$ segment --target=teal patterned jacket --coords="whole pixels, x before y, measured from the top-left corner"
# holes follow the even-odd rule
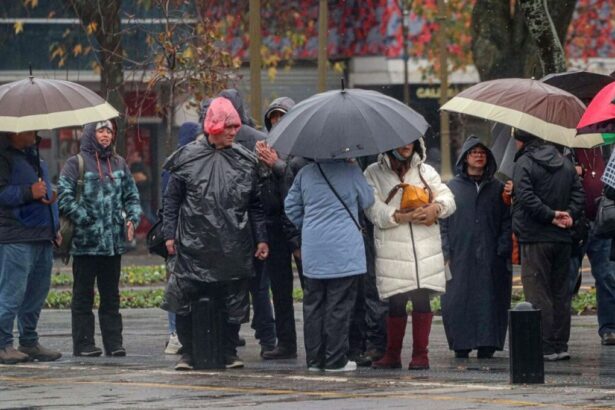
[[[76,200],[76,194],[79,171],[77,155],[69,158],[62,170],[58,185],[60,213],[73,221],[74,225],[73,243],[71,249],[71,255],[87,255],[110,256],[123,254],[126,250],[126,221],[132,221],[136,229],[142,212],[137,187],[124,159],[113,152],[113,145],[105,149],[96,141],[94,125],[90,124],[85,126],[81,141],[81,154],[84,159],[84,184],[79,201]]]

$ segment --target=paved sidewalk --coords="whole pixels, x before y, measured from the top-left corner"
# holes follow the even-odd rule
[[[266,363],[259,358],[259,349],[247,324],[241,328],[248,345],[239,352],[247,367],[240,370],[180,373],[172,370],[177,356],[166,356],[162,354],[166,334],[166,313],[157,309],[124,310],[125,344],[129,355],[124,358],[76,358],[71,355],[70,316],[68,311],[43,310],[40,328],[43,343],[63,352],[64,358],[52,363],[30,363],[13,366],[0,366],[0,408],[154,408],[202,408],[243,407],[320,409],[324,408],[353,409],[389,408],[393,407],[434,409],[585,408],[615,408],[615,346],[601,346],[596,331],[596,318],[592,316],[574,317],[570,350],[572,358],[569,362],[546,363],[546,385],[512,386],[508,383],[508,359],[506,351],[496,353],[495,359],[478,361],[475,357],[468,360],[454,359],[447,347],[440,317],[434,321],[430,356],[432,369],[413,373],[406,370],[384,371],[365,369],[348,373],[330,374],[307,372],[304,362],[301,305],[295,305],[299,338],[299,359]],[[403,356],[404,364],[409,360],[411,338],[409,325]]]

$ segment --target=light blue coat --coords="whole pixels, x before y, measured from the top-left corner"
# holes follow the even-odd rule
[[[361,233],[348,213],[327,184],[315,163],[310,163],[301,169],[297,175],[285,201],[285,210],[288,217],[301,231],[302,243],[301,247],[304,276],[315,279],[331,279],[366,273],[366,259],[363,238]],[[374,192],[365,179],[358,165],[344,161],[320,162],[325,174],[340,196],[358,221],[358,210],[370,207],[374,202]]]

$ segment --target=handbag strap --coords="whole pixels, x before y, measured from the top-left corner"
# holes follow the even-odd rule
[[[320,172],[327,184],[338,200],[343,206],[351,218],[358,229],[362,234],[366,234],[364,229],[359,223],[354,216],[351,211],[346,204],[341,198],[337,192],[332,185],[322,169],[319,163],[316,163],[317,166]]]
[[[84,173],[85,171],[84,160],[81,154],[77,154],[79,177],[77,181],[77,184],[75,198],[78,203],[79,200],[83,190],[84,180]]]

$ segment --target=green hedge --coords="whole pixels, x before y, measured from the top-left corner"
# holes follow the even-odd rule
[[[164,293],[164,289],[143,289],[141,290],[120,290],[120,306],[122,309],[133,308],[158,308],[162,304]],[[51,290],[48,295],[44,307],[50,309],[69,309],[73,292],[69,290]],[[96,309],[99,305],[99,296],[96,292],[94,304]]]

